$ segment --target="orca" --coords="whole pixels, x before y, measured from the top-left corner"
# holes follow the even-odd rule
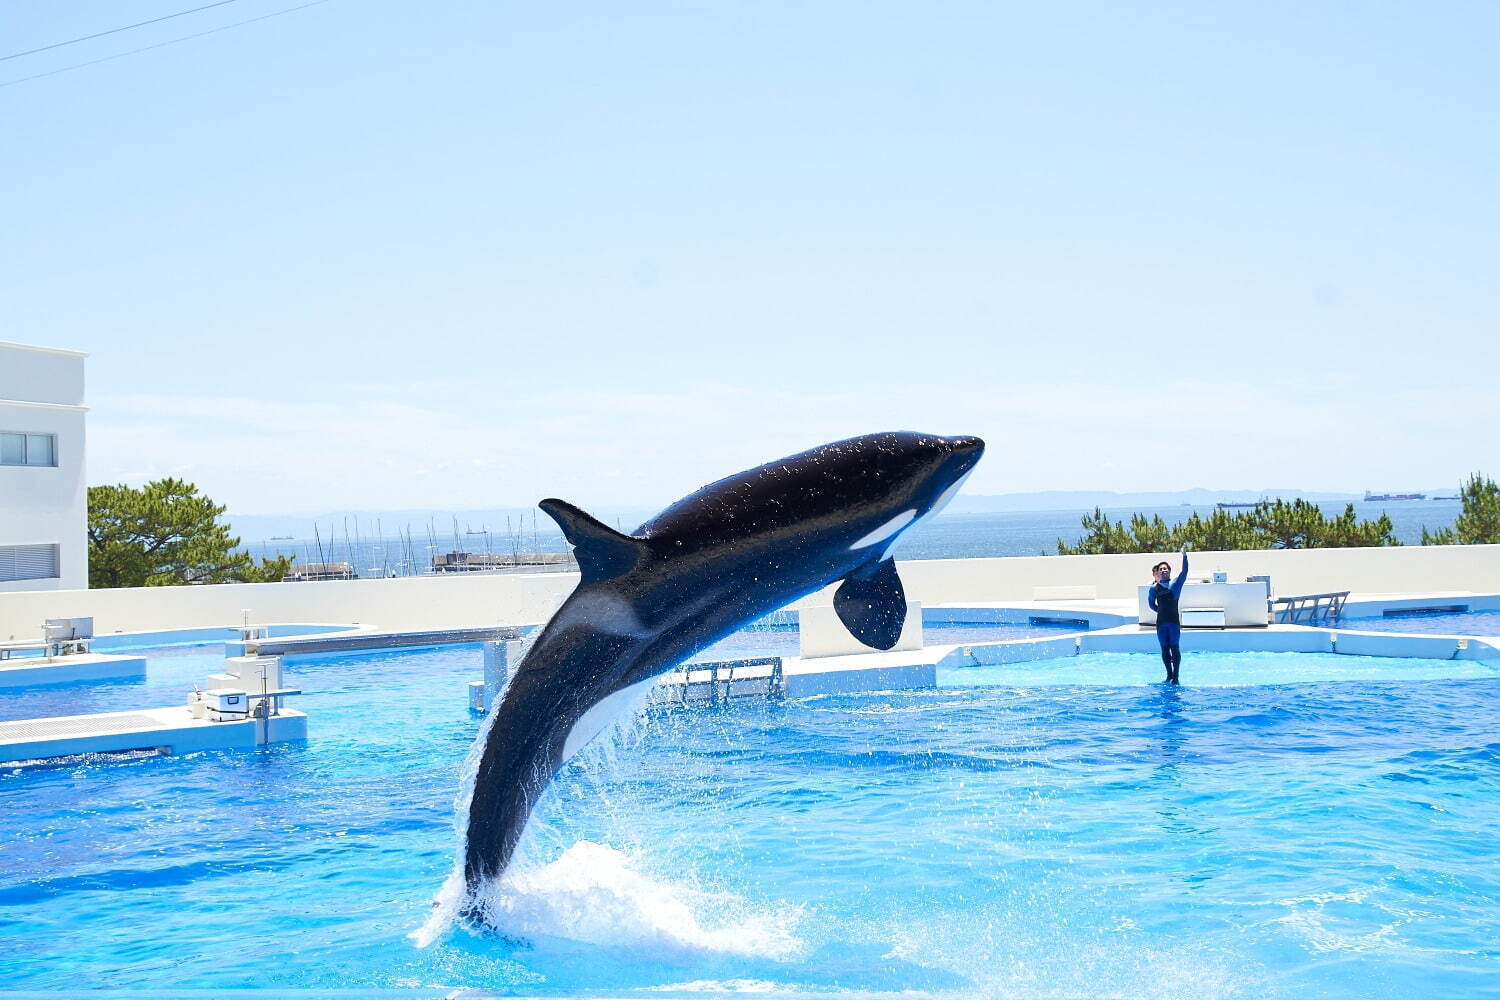
[[[950,501],[984,452],[981,439],[900,431],[865,435],[827,444],[712,483],[667,508],[630,534],[621,533],[560,499],[545,499],[538,505],[558,523],[576,556],[581,580],[524,654],[492,712],[469,804],[463,871],[468,891],[506,871],[534,806],[562,764],[618,715],[638,702],[660,675],[714,642],[775,609],[842,580],[833,600],[838,617],[860,642],[877,650],[891,649],[901,635],[907,603],[890,551],[903,532]]]

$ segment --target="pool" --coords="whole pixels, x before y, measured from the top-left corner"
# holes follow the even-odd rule
[[[943,671],[939,688],[656,712],[566,767],[539,809],[506,901],[511,938],[451,930],[425,948],[413,940],[453,862],[455,777],[475,731],[460,692],[482,669],[478,645],[300,657],[286,669],[311,717],[312,740],[259,750],[0,770],[0,919],[7,989],[414,990],[418,996],[471,986],[503,994],[662,997],[729,990],[803,994],[915,991],[958,997],[1350,997],[1471,996],[1500,993],[1500,693],[1495,669],[1483,663],[1305,654],[1187,654],[1181,690],[1146,684],[1161,668],[1151,654],[1093,654],[1037,663]],[[219,656],[182,649],[150,653],[150,680],[101,691],[101,711],[211,671]]]
[[[1365,631],[1381,631],[1414,634],[1429,634],[1463,636],[1500,636],[1500,609],[1467,612],[1437,612],[1364,617],[1344,617],[1334,624],[1335,628]]]

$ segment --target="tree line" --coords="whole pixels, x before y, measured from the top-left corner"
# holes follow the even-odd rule
[[[1170,552],[1188,544],[1194,549],[1211,551],[1394,546],[1402,544],[1394,535],[1391,519],[1385,514],[1371,520],[1359,519],[1351,502],[1340,515],[1328,516],[1315,504],[1301,499],[1279,500],[1258,502],[1251,510],[1217,509],[1206,517],[1196,512],[1178,525],[1168,525],[1160,515],[1133,514],[1129,520],[1112,521],[1097,507],[1081,519],[1085,535],[1073,545],[1059,538],[1056,549],[1060,555]],[[1476,472],[1460,487],[1461,512],[1453,527],[1422,532],[1422,545],[1500,544],[1500,485]]]

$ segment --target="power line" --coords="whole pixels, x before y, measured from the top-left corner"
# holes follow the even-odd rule
[[[217,2],[144,21],[32,49],[3,56],[0,56],[0,62],[90,40],[187,15],[236,2],[238,0],[220,0]]]
[[[199,38],[294,12],[329,2],[329,0],[311,0],[309,2],[218,27],[81,63],[26,77],[0,82],[0,88],[6,87],[87,67],[152,50]]]

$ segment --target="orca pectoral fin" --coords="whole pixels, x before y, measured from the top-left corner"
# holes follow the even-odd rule
[[[890,558],[877,563],[863,567],[848,576],[835,594],[834,607],[839,617],[854,637],[867,646],[882,650],[890,650],[899,640],[905,621],[907,606],[903,585]]]
[[[541,500],[539,507],[554,519],[571,545],[580,568],[582,584],[621,575],[636,567],[645,554],[646,548],[643,540],[617,531],[571,504],[555,498]]]

